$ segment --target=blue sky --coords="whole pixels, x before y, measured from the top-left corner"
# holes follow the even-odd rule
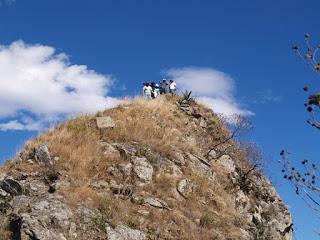
[[[291,51],[291,45],[296,42],[303,43],[303,32],[309,32],[315,41],[320,41],[320,34],[318,14],[320,2],[314,0],[304,1],[292,0],[272,1],[268,0],[254,1],[170,0],[152,1],[148,0],[66,1],[25,1],[21,0],[1,1],[0,11],[0,85],[0,157],[1,161],[14,155],[25,140],[39,133],[32,129],[39,129],[73,115],[77,111],[95,110],[103,105],[105,100],[111,106],[116,98],[139,93],[142,81],[157,80],[168,75],[178,79],[178,88],[194,88],[199,99],[209,98],[212,108],[219,108],[223,111],[232,109],[247,114],[254,124],[254,130],[248,138],[255,140],[263,149],[270,162],[266,170],[267,175],[273,180],[279,192],[288,205],[294,216],[297,239],[318,239],[314,233],[319,222],[304,205],[291,191],[290,186],[281,179],[279,167],[276,163],[280,149],[285,148],[291,151],[296,159],[308,158],[316,160],[319,155],[318,147],[319,133],[307,126],[305,121],[308,116],[304,109],[303,104],[306,96],[301,89],[305,85],[310,83],[317,88],[319,84],[318,76],[308,69]],[[38,78],[25,80],[25,70],[39,72],[39,76],[46,80],[40,84],[35,83]],[[53,80],[58,75],[60,80],[56,90],[49,94],[45,91],[57,82]],[[28,53],[37,53],[32,60]],[[213,87],[206,91],[206,83]],[[47,75],[48,69],[52,70],[52,75]],[[5,130],[11,128],[24,130]],[[194,77],[200,81],[193,81]]]

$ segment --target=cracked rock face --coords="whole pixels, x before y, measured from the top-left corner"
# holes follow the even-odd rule
[[[146,183],[150,183],[152,181],[153,173],[153,167],[145,157],[136,157],[132,159],[133,167],[133,172],[135,173],[139,180],[142,184]]]

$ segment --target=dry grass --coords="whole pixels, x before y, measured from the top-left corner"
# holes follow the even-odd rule
[[[74,186],[71,183],[70,187],[65,188],[60,191],[60,194],[64,196],[67,204],[72,207],[76,207],[80,203],[85,205],[89,207],[96,207],[95,203],[94,201],[97,196],[97,193],[91,188],[87,185],[81,186]]]
[[[64,170],[76,181],[83,183],[97,174],[106,170],[110,163],[118,161],[118,159],[112,159],[112,156],[104,156],[101,151],[98,141],[103,140],[110,142],[128,142],[135,141],[150,148],[164,156],[173,157],[177,149],[181,151],[187,151],[199,154],[200,149],[205,146],[201,141],[204,135],[210,138],[212,132],[200,131],[190,124],[191,117],[181,112],[175,104],[176,98],[168,97],[170,98],[161,98],[151,101],[147,101],[140,98],[131,100],[122,104],[115,108],[104,111],[96,114],[96,116],[111,116],[116,124],[115,128],[105,131],[97,129],[95,120],[95,116],[86,115],[70,120],[50,131],[31,141],[27,142],[25,147],[26,151],[31,150],[39,144],[44,142],[48,143],[51,153],[60,158],[57,168]],[[9,167],[14,167],[17,163],[9,161],[0,171],[7,171]],[[209,115],[213,113],[204,108],[202,110]],[[220,123],[216,123],[216,129],[221,128]],[[187,140],[191,138],[195,139],[194,143]],[[212,144],[207,139],[205,145]]]
[[[212,120],[207,129],[202,129],[194,118],[181,111],[175,103],[177,99],[173,97],[169,97],[148,101],[138,98],[123,103],[115,108],[98,113],[94,116],[84,116],[68,121],[43,135],[27,143],[25,147],[26,151],[34,149],[40,143],[47,142],[52,155],[61,158],[54,167],[70,180],[70,185],[60,191],[70,205],[75,207],[79,202],[91,207],[98,208],[102,215],[95,219],[97,225],[104,229],[103,220],[112,219],[111,225],[123,222],[134,228],[147,228],[154,233],[161,232],[160,239],[166,239],[168,232],[177,239],[215,239],[212,229],[217,228],[233,239],[237,239],[237,230],[232,222],[237,215],[232,208],[228,207],[232,205],[231,195],[226,191],[224,182],[212,184],[206,178],[186,169],[184,174],[194,182],[196,187],[191,196],[186,199],[175,199],[172,193],[175,189],[177,180],[164,175],[157,176],[152,184],[141,190],[166,200],[170,206],[174,206],[174,211],[162,210],[137,205],[124,200],[99,195],[89,185],[94,180],[110,180],[106,170],[113,164],[122,162],[119,156],[104,155],[98,141],[125,143],[134,141],[156,152],[165,157],[173,158],[177,150],[202,155],[213,145],[225,137],[228,133],[223,124],[211,111],[200,105],[196,106],[206,118]],[[115,129],[99,130],[96,125],[95,116],[110,116],[115,122]],[[0,169],[5,172],[18,166],[30,172],[40,170],[33,165],[11,161]],[[140,208],[149,210],[150,214],[145,222],[141,222],[137,216],[137,212]]]
[[[170,156],[176,148],[183,150],[196,151],[196,147],[190,143],[186,142],[185,137],[190,130],[186,126],[184,120],[186,117],[177,111],[177,106],[164,98],[160,98],[153,101],[146,101],[142,99],[136,99],[128,105],[127,104],[121,105],[117,108],[104,112],[103,115],[108,115],[117,121],[115,131],[112,130],[106,133],[106,137],[116,142],[125,142],[136,141],[151,147],[156,151],[164,155]]]
[[[0,239],[3,240],[7,240],[11,239],[12,235],[11,237],[11,233],[8,228],[8,223],[6,219],[2,219],[1,221],[0,228]]]

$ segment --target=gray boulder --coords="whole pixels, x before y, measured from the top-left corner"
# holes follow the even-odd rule
[[[147,197],[145,197],[143,201],[145,205],[146,204],[149,205],[153,207],[159,208],[163,208],[167,209],[169,208],[167,203],[165,201],[155,197],[151,196]]]
[[[236,172],[235,171],[235,165],[233,159],[228,155],[223,155],[216,161],[219,163],[223,166],[228,173]]]
[[[20,195],[23,193],[23,188],[18,181],[17,181],[12,178],[9,177],[0,182],[0,189],[4,190],[0,192],[3,193],[0,195],[6,195],[2,192],[4,191],[13,196]]]
[[[138,230],[132,229],[125,225],[118,225],[117,227],[113,229],[112,227],[108,226],[107,227],[107,239],[110,240],[145,240],[146,238],[146,234]]]
[[[37,161],[42,164],[47,165],[52,165],[53,163],[53,161],[50,155],[49,149],[48,148],[47,143],[42,143],[36,147],[34,151],[35,155],[34,156]]]
[[[141,183],[143,183],[139,185],[142,185],[146,183],[150,183],[152,181],[153,171],[153,167],[145,157],[135,157],[132,159],[133,167],[133,171]]]
[[[182,196],[186,198],[192,191],[193,185],[189,179],[183,179],[179,181],[177,185],[177,189],[178,193],[182,195]]]

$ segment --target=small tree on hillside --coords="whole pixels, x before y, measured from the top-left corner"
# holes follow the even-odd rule
[[[228,118],[222,116],[220,117],[229,131],[227,135],[222,138],[211,147],[210,148],[207,152],[205,156],[208,157],[212,151],[216,151],[220,148],[226,145],[227,147],[225,148],[228,148],[228,143],[235,140],[251,131],[253,128],[252,123],[247,119],[240,115],[234,115]],[[222,151],[220,149],[220,152],[226,152],[224,151],[228,150],[224,148]]]

